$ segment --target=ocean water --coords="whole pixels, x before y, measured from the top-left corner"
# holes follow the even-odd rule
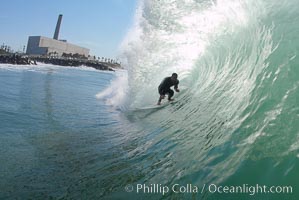
[[[105,139],[109,126],[119,121],[115,116],[115,111],[109,110],[103,101],[99,101],[96,97],[97,92],[107,86],[112,78],[116,76],[112,73],[102,72],[86,68],[60,67],[48,65],[28,66],[16,66],[0,64],[0,125],[1,129],[0,134],[0,199],[47,199],[52,198],[57,199],[61,198],[76,199],[91,199],[88,194],[97,193],[96,189],[90,192],[87,185],[91,183],[103,164],[103,152],[106,152]]]
[[[69,68],[46,65],[32,66],[21,66],[1,65],[0,70],[0,189],[0,199],[192,199],[299,199],[299,172],[299,72],[299,4],[294,0],[271,1],[267,0],[250,1],[226,0],[217,1],[191,0],[145,0],[139,2],[136,12],[134,25],[122,44],[122,59],[127,71],[104,72],[81,68]],[[179,76],[181,92],[175,94],[176,102],[159,109],[140,109],[154,104],[158,101],[157,87],[162,79],[176,71]]]

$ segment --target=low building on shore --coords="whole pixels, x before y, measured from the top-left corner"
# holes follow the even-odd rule
[[[61,55],[65,53],[72,54],[77,54],[82,55],[86,57],[88,57],[89,53],[90,50],[86,48],[82,47],[63,41],[45,37],[43,36],[29,36],[27,47],[26,54],[31,55],[50,55],[52,54],[56,56],[63,56]]]

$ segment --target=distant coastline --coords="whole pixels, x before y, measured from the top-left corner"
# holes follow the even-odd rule
[[[122,68],[120,64],[118,63],[107,62],[103,62],[98,60],[92,60],[77,58],[64,57],[44,56],[34,56],[23,54],[14,54],[1,51],[0,54],[0,63],[8,64],[23,65],[36,65],[38,61],[39,62],[43,63],[56,65],[61,66],[70,66],[74,67],[83,66],[91,67],[95,69],[100,70],[115,71],[115,69],[120,69]]]

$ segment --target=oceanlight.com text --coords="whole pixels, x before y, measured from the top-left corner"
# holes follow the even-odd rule
[[[208,189],[209,193],[229,194],[247,194],[251,195],[260,194],[292,194],[293,190],[292,186],[276,186],[258,185],[260,184],[252,185],[245,184],[238,186],[225,186],[213,184],[208,185]]]

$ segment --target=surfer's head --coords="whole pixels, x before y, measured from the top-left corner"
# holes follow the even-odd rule
[[[178,73],[173,73],[171,77],[173,80],[177,80],[178,75],[176,74]]]

